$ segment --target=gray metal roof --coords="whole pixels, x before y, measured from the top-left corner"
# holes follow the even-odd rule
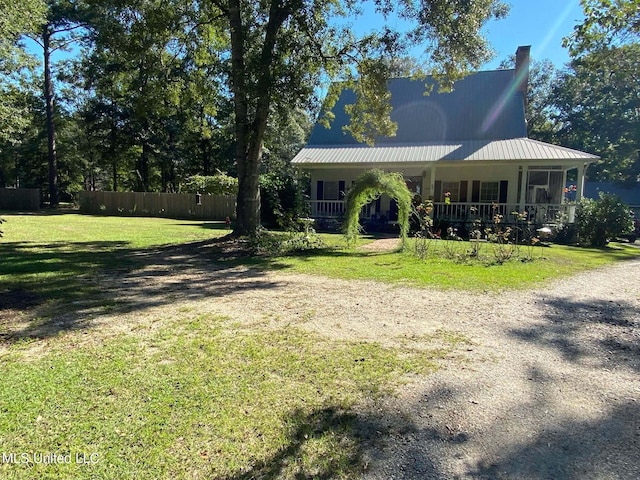
[[[515,87],[515,70],[497,70],[474,73],[456,82],[453,91],[448,93],[438,93],[438,85],[429,77],[424,81],[408,79],[394,79],[389,81],[392,109],[391,117],[398,125],[397,135],[393,137],[382,137],[375,140],[378,145],[390,145],[468,140],[490,140],[526,137],[526,127],[522,94]],[[357,141],[343,131],[343,127],[349,124],[349,118],[343,108],[356,101],[355,93],[351,90],[344,90],[332,111],[335,117],[329,129],[320,124],[316,124],[311,134],[308,145],[358,145]],[[425,95],[425,84],[434,87],[429,95]]]
[[[433,162],[487,161],[556,160],[580,160],[585,162],[594,161],[600,158],[595,155],[526,138],[515,138],[503,140],[479,140],[452,142],[437,142],[425,144],[411,144],[399,145],[379,144],[372,147],[361,145],[310,145],[302,149],[292,160],[293,164],[299,166],[317,166],[321,164],[345,164],[349,165],[368,164],[403,164]]]

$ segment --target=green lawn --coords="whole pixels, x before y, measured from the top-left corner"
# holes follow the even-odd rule
[[[231,258],[219,254],[211,240],[227,233],[221,223],[142,218],[90,217],[73,214],[3,215],[5,236],[0,241],[0,451],[0,479],[163,479],[354,478],[363,470],[362,455],[367,442],[389,433],[389,423],[363,406],[382,398],[409,375],[427,375],[436,368],[438,360],[468,345],[466,339],[448,330],[391,348],[380,344],[333,340],[292,327],[247,326],[220,315],[198,313],[197,303],[164,307],[160,314],[142,305],[134,311],[111,311],[97,279],[131,272],[172,255],[203,268],[233,268],[238,264],[349,279],[366,279],[450,288],[519,288],[609,263],[638,257],[640,250],[625,248],[590,250],[554,246],[534,251],[534,262],[509,262],[501,266],[463,265],[431,255],[424,262],[408,253],[368,253],[344,249],[342,236],[322,235],[328,247],[311,253],[267,258]],[[63,324],[70,315],[81,319],[85,311],[100,312],[114,323],[107,328],[78,324],[68,330]],[[26,329],[27,334],[13,335],[15,324],[37,325],[41,322],[59,326],[55,335],[40,335],[37,328]],[[51,463],[54,453],[59,463]]]
[[[385,431],[383,420],[366,414],[354,415],[355,406],[384,393],[406,373],[426,374],[434,368],[433,359],[446,354],[444,350],[429,352],[393,351],[374,344],[333,342],[293,329],[266,332],[244,330],[223,317],[181,315],[157,331],[121,336],[85,345],[62,339],[47,345],[46,351],[34,356],[27,345],[16,345],[0,359],[3,373],[0,379],[0,452],[28,453],[27,464],[0,463],[1,479],[161,479],[320,478],[352,478],[361,468],[361,436]],[[48,465],[34,463],[33,454],[45,452],[71,456],[71,463]],[[96,460],[90,464],[76,464],[76,457]]]
[[[96,270],[130,270],[145,263],[147,255],[167,246],[206,241],[227,233],[222,222],[181,221],[165,219],[84,216],[75,214],[43,215],[5,215],[5,236],[0,242],[0,281],[13,289],[29,290],[47,298],[81,297],[95,291],[96,286],[85,280]],[[406,252],[373,253],[346,249],[343,236],[322,234],[322,238],[328,247],[315,251],[270,258],[242,258],[234,261],[268,269],[278,268],[286,271],[322,275],[335,278],[376,280],[388,282],[400,282],[420,286],[474,290],[519,289],[536,285],[583,270],[640,257],[640,249],[616,244],[604,249],[591,249],[560,246],[536,247],[528,251],[522,246],[522,251],[532,258],[532,262],[510,261],[500,265],[492,265],[492,244],[482,244],[481,253],[489,261],[458,262],[443,258],[445,253],[456,249],[463,252],[471,248],[468,242],[432,241],[426,261],[415,258],[411,241]],[[202,262],[218,262],[218,257],[202,255]]]
[[[472,291],[520,289],[542,285],[546,282],[572,275],[581,271],[640,257],[640,249],[623,244],[613,244],[603,249],[572,247],[559,245],[528,247],[521,247],[521,257],[531,258],[531,261],[510,260],[502,264],[495,264],[494,244],[482,243],[480,249],[482,260],[455,261],[447,258],[458,251],[463,254],[473,248],[469,242],[454,242],[434,240],[430,243],[428,256],[423,261],[416,257],[414,241],[410,238],[405,252],[390,252],[374,253],[345,248],[343,238],[339,235],[321,235],[328,248],[296,255],[279,256],[268,261],[275,267],[292,270],[302,273],[322,275],[334,278],[372,280],[446,289],[452,288]],[[362,243],[373,240],[365,237]]]

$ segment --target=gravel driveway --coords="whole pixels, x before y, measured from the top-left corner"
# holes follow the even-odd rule
[[[574,276],[539,290],[495,296],[424,295],[425,320],[437,320],[449,329],[461,332],[474,341],[467,362],[452,361],[435,374],[403,390],[398,397],[387,402],[384,408],[391,418],[406,418],[406,423],[370,451],[371,463],[364,479],[640,479],[640,262],[634,261],[617,266]]]

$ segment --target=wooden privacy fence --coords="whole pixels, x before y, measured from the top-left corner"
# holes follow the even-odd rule
[[[80,213],[99,215],[144,216],[210,220],[223,220],[227,217],[233,217],[235,213],[236,197],[231,195],[200,195],[198,200],[195,194],[144,193],[140,192],[117,192],[83,191],[79,195]]]
[[[11,210],[32,211],[39,210],[40,206],[40,193],[39,189],[26,189],[4,188],[0,188],[0,210]]]

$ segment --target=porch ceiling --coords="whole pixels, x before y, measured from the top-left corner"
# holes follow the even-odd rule
[[[347,164],[351,165],[366,164],[403,164],[412,163],[458,161],[543,161],[547,160],[592,162],[598,160],[598,156],[526,138],[517,139],[455,142],[401,145],[388,145],[380,144],[372,147],[361,145],[346,145],[318,146],[310,145],[302,149],[292,160],[292,164],[299,166],[316,166],[331,164]]]

